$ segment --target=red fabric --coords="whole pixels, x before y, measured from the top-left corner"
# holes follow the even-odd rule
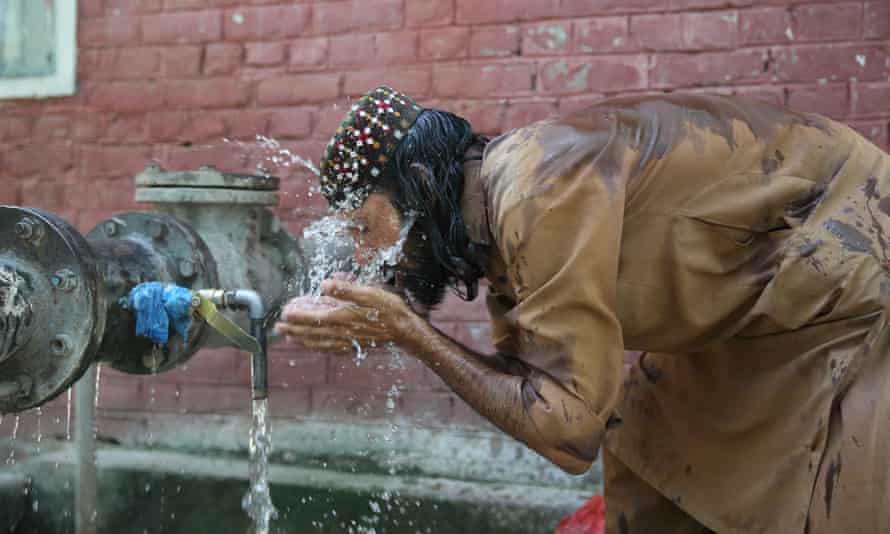
[[[570,516],[561,521],[556,530],[555,534],[605,534],[605,502],[602,495],[594,495],[590,500]]]

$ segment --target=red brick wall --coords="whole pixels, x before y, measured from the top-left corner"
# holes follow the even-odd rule
[[[453,110],[469,118],[480,131],[491,134],[559,112],[566,112],[612,94],[682,89],[716,91],[751,95],[845,120],[886,149],[890,122],[890,3],[886,0],[819,1],[729,0],[80,0],[78,93],[71,98],[0,103],[0,202],[42,207],[60,213],[85,231],[112,213],[134,208],[132,176],[153,159],[170,168],[191,168],[207,163],[229,170],[249,171],[265,158],[253,141],[255,134],[271,135],[296,153],[316,160],[351,98],[380,83],[389,83],[429,105]],[[271,370],[275,414],[287,417],[379,417],[386,411],[385,391],[399,379],[405,390],[392,411],[431,424],[479,422],[432,374],[410,359],[403,370],[390,370],[388,356],[374,357],[363,365],[278,347],[273,352]],[[199,354],[185,369],[145,380],[104,371],[99,403],[107,414],[143,420],[152,413],[244,413],[248,405],[246,361],[234,351]],[[264,163],[285,179],[280,215],[295,232],[324,207],[318,196],[307,196],[308,174]],[[446,306],[436,321],[446,331],[478,347],[486,347],[485,313],[477,306]],[[64,401],[45,409],[42,426],[64,424]],[[223,137],[247,143],[224,143]]]

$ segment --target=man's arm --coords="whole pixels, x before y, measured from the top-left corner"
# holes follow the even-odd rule
[[[548,375],[523,363],[519,360],[503,355],[486,356],[466,348],[444,335],[427,322],[419,318],[400,344],[430,368],[459,396],[472,408],[499,428],[543,455],[562,469],[573,474],[584,473],[596,458],[605,424],[578,398],[567,391]]]
[[[276,330],[306,348],[345,352],[352,352],[354,341],[364,344],[393,342],[436,372],[451,389],[481,415],[516,439],[522,441],[566,471],[572,473],[583,473],[596,458],[603,431],[603,421],[581,398],[567,390],[549,375],[509,355],[483,355],[466,348],[437,330],[425,319],[415,313],[402,297],[382,288],[356,285],[342,280],[327,280],[322,285],[323,302],[319,302],[314,298],[293,300],[286,308]]]

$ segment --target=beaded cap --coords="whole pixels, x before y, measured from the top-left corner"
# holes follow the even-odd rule
[[[334,209],[354,209],[359,207],[371,192],[376,178],[382,174],[396,149],[423,110],[413,99],[387,86],[380,86],[366,94],[354,104],[343,122],[329,142],[320,164],[320,190]]]

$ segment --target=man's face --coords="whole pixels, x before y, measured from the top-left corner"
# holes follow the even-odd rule
[[[356,246],[354,258],[359,265],[367,265],[373,262],[379,252],[397,245],[402,229],[402,217],[386,195],[379,193],[371,193],[360,208],[350,212],[346,215],[350,223],[349,228]]]
[[[385,283],[392,286],[401,293],[405,293],[411,303],[420,307],[420,312],[426,312],[442,301],[448,282],[447,275],[432,255],[429,241],[422,231],[422,226],[405,219],[386,194],[376,192],[370,194],[361,207],[346,214],[350,222],[350,230],[356,247],[354,256],[355,262],[362,266],[373,265],[382,252],[398,245],[404,235],[405,239],[397,265],[383,265],[385,272],[381,273]]]

